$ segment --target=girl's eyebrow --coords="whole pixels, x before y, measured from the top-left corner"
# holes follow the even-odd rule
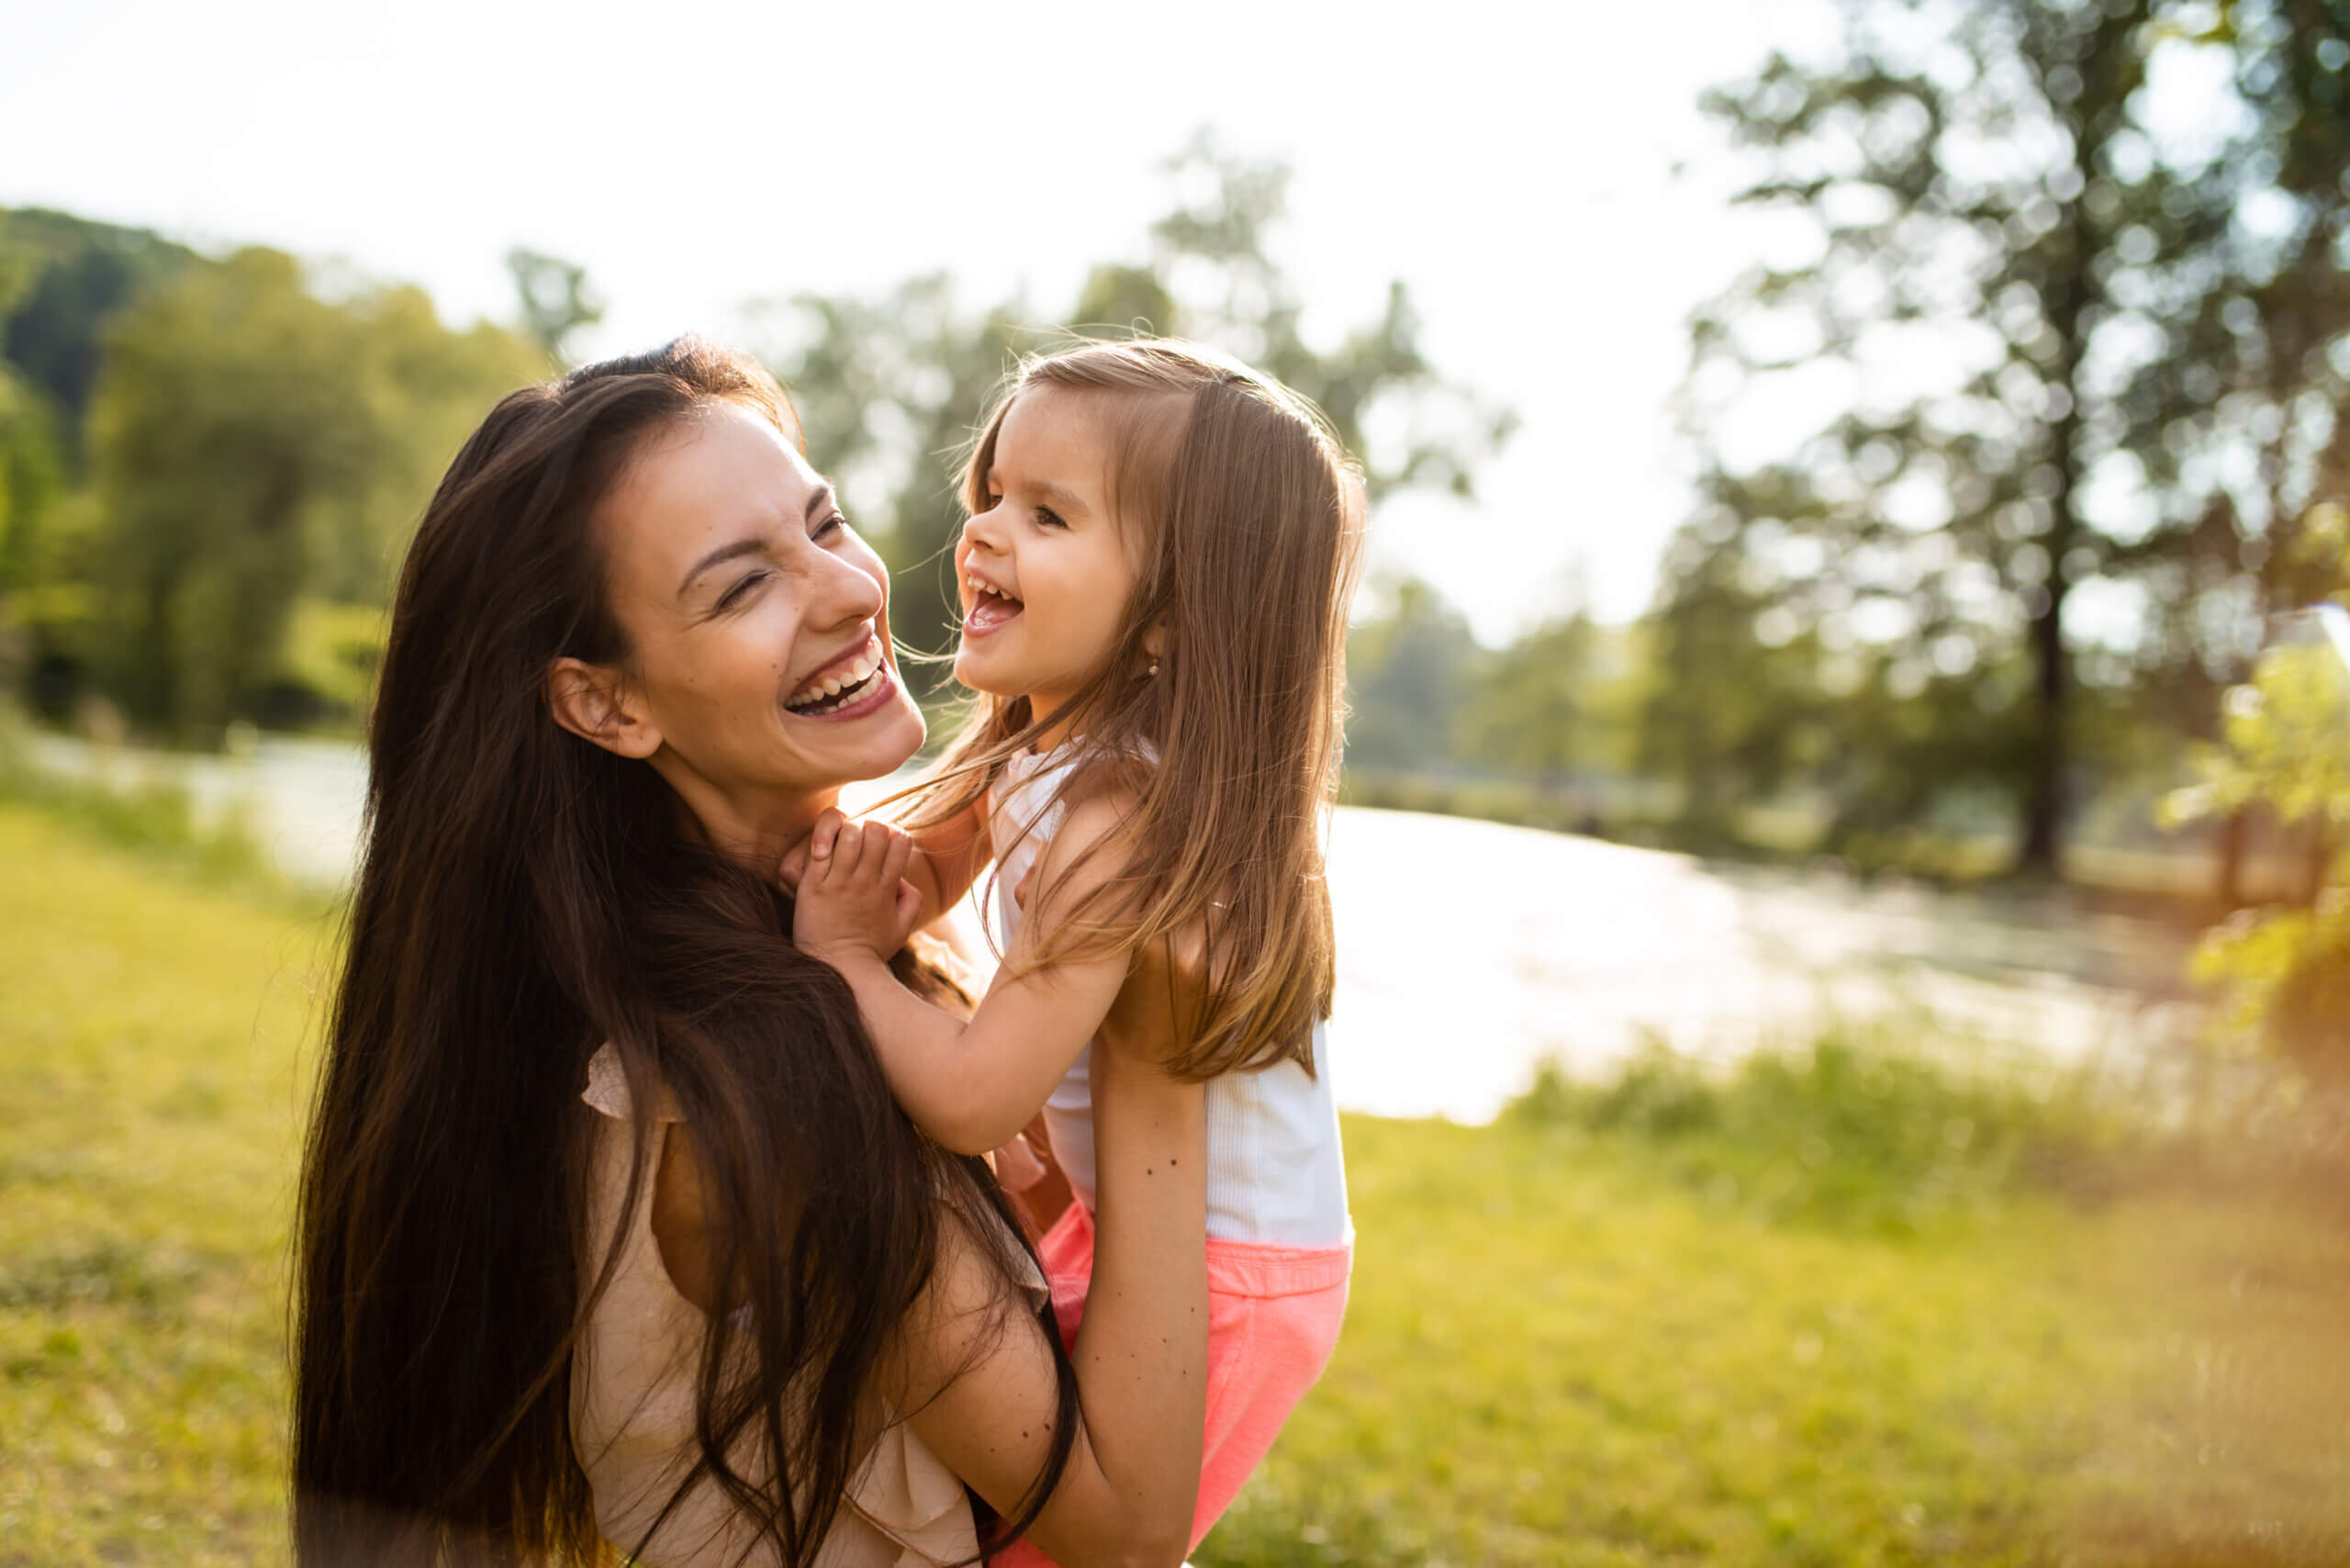
[[[1022,487],[1032,491],[1046,500],[1066,510],[1090,513],[1090,508],[1084,498],[1068,487],[1049,479],[1039,479]],[[987,484],[1001,494],[1004,488],[999,470],[991,469],[987,477]]]

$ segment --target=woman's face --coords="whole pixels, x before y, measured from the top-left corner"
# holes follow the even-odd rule
[[[802,815],[843,783],[887,775],[909,759],[923,740],[923,720],[897,677],[887,620],[888,571],[844,519],[832,490],[778,430],[754,408],[720,401],[654,438],[636,454],[599,509],[597,521],[613,610],[633,653],[601,713],[616,726],[591,739],[653,762],[718,838],[763,837],[779,816]]]

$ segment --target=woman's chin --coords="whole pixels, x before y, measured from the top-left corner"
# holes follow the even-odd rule
[[[889,702],[877,711],[844,724],[845,739],[850,739],[861,766],[855,778],[874,778],[893,772],[910,761],[919,751],[926,738],[926,724],[919,707],[902,685],[896,682]]]

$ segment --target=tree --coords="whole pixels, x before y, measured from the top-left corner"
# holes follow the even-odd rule
[[[519,245],[507,252],[505,263],[516,289],[525,331],[540,344],[547,357],[560,364],[569,363],[567,342],[577,329],[599,322],[604,315],[604,302],[588,288],[584,265]]]
[[[1399,487],[1441,485],[1467,496],[1477,464],[1510,434],[1514,420],[1438,375],[1418,346],[1419,325],[1406,291],[1396,284],[1381,316],[1324,350],[1301,336],[1299,300],[1268,249],[1282,214],[1288,172],[1280,164],[1226,156],[1204,135],[1166,166],[1171,181],[1206,192],[1197,202],[1181,203],[1151,230],[1148,258],[1093,267],[1064,324],[1037,320],[1018,299],[983,309],[966,307],[943,274],[912,279],[878,297],[800,295],[779,312],[768,356],[800,408],[812,452],[877,524],[895,574],[893,622],[902,641],[925,652],[949,647],[957,617],[948,557],[963,515],[952,488],[952,458],[972,431],[989,390],[1019,356],[1079,331],[1093,336],[1144,331],[1200,338],[1222,346],[1275,375],[1324,408],[1347,451],[1361,459],[1373,499]],[[1372,440],[1368,425],[1377,412],[1394,412],[1402,441]]]
[[[1215,343],[1312,399],[1328,417],[1345,449],[1361,462],[1372,500],[1403,487],[1435,487],[1472,498],[1476,465],[1514,434],[1516,416],[1439,375],[1419,346],[1421,325],[1405,284],[1393,282],[1380,318],[1349,330],[1333,349],[1318,350],[1302,336],[1303,303],[1272,252],[1286,211],[1290,170],[1280,162],[1233,154],[1204,129],[1162,167],[1174,190],[1203,193],[1177,206],[1152,227],[1150,262],[1095,268],[1073,321],[1080,328],[1128,330],[1136,325]],[[1403,436],[1394,442],[1373,441],[1369,427],[1380,412],[1395,412]]]
[[[1347,749],[1348,763],[1377,768],[1417,769],[1455,761],[1463,710],[1480,680],[1484,656],[1461,613],[1425,581],[1406,577],[1380,596],[1387,602],[1351,631],[1348,640]]]
[[[442,467],[494,398],[531,375],[538,360],[520,341],[492,327],[449,334],[418,290],[393,287],[335,304],[314,296],[292,256],[253,248],[186,272],[119,313],[107,330],[91,422],[92,465],[103,534],[91,659],[134,719],[192,738],[254,708],[275,677],[297,600],[307,593],[379,602],[387,595],[392,559]]]
[[[108,319],[147,289],[181,274],[200,261],[196,252],[148,230],[104,224],[44,208],[0,209],[0,357],[13,366],[22,385],[47,402],[69,471],[80,465],[82,430],[98,372],[102,333]]]
[[[2078,750],[2082,689],[2098,698],[2174,657],[2155,610],[2188,553],[2180,531],[2159,526],[2165,443],[2232,362],[2195,323],[2238,313],[2214,296],[2247,198],[2273,183],[2260,138],[2294,130],[2276,120],[2245,133],[2230,156],[2199,162],[2174,152],[2142,89],[2156,50],[2184,46],[2161,0],[1844,0],[1841,47],[1826,62],[1774,56],[1756,75],[1707,100],[1760,166],[1740,198],[1808,228],[1808,255],[1751,272],[1695,319],[1686,399],[1692,434],[1707,446],[1699,510],[1669,557],[1658,644],[1667,687],[1682,702],[1749,676],[1729,642],[1814,662],[1779,689],[1788,705],[1747,758],[1760,777],[1799,767],[1806,718],[1837,717],[1846,780],[1930,780],[1895,803],[1913,813],[1951,788],[1996,792],[2015,804],[2019,868],[2054,871]],[[1841,367],[1851,395],[1818,435],[1785,455],[1741,467],[1722,455],[1724,436],[1798,364]],[[1973,744],[1953,749],[1938,727],[1863,725],[1860,712],[1919,700],[1967,724]],[[2072,604],[2094,582],[2115,617],[2139,607],[2138,629],[2092,637]],[[1682,761],[1737,748],[1698,728]],[[1845,800],[1850,812],[1884,815],[1882,797]],[[2200,613],[2212,588],[2199,581],[2188,593]]]
[[[2167,722],[2191,734],[2210,736],[2222,688],[2247,678],[2266,616],[2312,602],[2331,588],[2323,568],[2300,543],[2306,520],[2350,498],[2350,195],[2340,175],[2350,160],[2350,6],[2338,0],[2234,0],[2171,47],[2230,61],[2230,108],[2242,131],[2208,158],[2198,193],[2225,221],[2205,225],[2207,240],[2174,270],[2191,285],[2168,342],[2139,368],[2130,395],[2162,423],[2158,440],[2140,443],[2161,519],[2148,544],[2169,561],[2149,582],[2170,661],[2158,684]],[[2222,823],[2218,885],[2222,902],[2236,902],[2247,825],[2240,814]]]

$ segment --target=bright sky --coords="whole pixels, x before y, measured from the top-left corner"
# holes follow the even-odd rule
[[[1681,6],[1339,6],[1205,0],[1151,6],[1067,3],[811,6],[750,0],[666,6],[335,5],[81,0],[11,8],[0,65],[0,205],[43,205],[161,230],[209,249],[261,241],[427,286],[453,319],[512,313],[502,253],[518,241],[583,262],[611,308],[588,351],[640,347],[688,329],[737,336],[744,302],[811,290],[876,290],[913,272],[949,268],[976,303],[1024,289],[1041,319],[1068,308],[1089,263],[1142,253],[1145,228],[1170,201],[1156,164],[1207,123],[1237,151],[1285,158],[1296,170],[1281,257],[1309,303],[1308,335],[1336,333],[1377,311],[1390,277],[1411,285],[1438,366],[1518,409],[1524,426],[1471,508],[1428,498],[1391,501],[1376,521],[1377,560],[1429,577],[1495,641],[1562,604],[1579,570],[1596,610],[1621,619],[1645,607],[1659,551],[1684,510],[1667,401],[1682,369],[1684,316],[1751,254],[1751,232],[1727,214],[1721,144],[1694,108],[1700,88],[1820,28],[1818,0],[1706,0]]]

